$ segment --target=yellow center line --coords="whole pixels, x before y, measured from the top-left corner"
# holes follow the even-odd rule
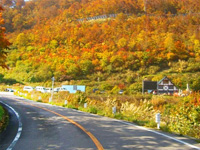
[[[60,114],[56,112],[43,107],[37,106],[33,104],[28,103],[23,101],[23,104],[24,103],[31,106],[47,111],[52,113],[63,118],[64,119],[73,124],[79,128],[87,134],[91,139],[94,143],[98,149],[99,150],[104,150],[103,146],[101,144],[93,134],[88,131],[82,126],[76,122],[71,119],[70,119],[67,117]],[[19,102],[22,102],[21,100],[13,99]]]

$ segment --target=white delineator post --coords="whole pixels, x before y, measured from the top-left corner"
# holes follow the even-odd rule
[[[157,113],[156,116],[157,129],[160,129],[160,115],[161,117],[160,113]]]
[[[87,108],[87,103],[84,103],[84,108]]]
[[[115,114],[116,114],[116,109],[117,109],[115,105],[113,108],[112,106],[112,113]]]
[[[52,101],[51,96],[49,99],[49,103],[53,102]]]
[[[41,100],[42,100],[41,96],[39,96],[38,99]]]

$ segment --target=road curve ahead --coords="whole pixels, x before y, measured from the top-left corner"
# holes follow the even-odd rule
[[[187,138],[159,132],[136,126],[133,124],[108,118],[90,114],[74,110],[41,103],[38,103],[15,96],[1,95],[0,93],[0,101],[12,107],[19,114],[22,125],[22,129],[21,134],[15,145],[12,149],[15,150],[94,150],[99,149],[120,150],[151,149],[164,149],[168,150],[175,149],[185,150],[196,149],[200,149],[200,144],[199,144],[192,140]],[[13,114],[10,114],[12,118],[7,130],[0,134],[0,150],[6,150],[11,143],[12,143],[18,132],[18,124]]]

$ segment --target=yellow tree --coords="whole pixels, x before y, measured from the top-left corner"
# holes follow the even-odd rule
[[[6,28],[2,27],[2,25],[4,22],[3,18],[2,17],[2,10],[3,10],[1,6],[0,7],[0,66],[5,68],[6,67],[7,67],[5,63],[6,59],[6,53],[5,49],[8,49],[8,47],[10,44],[6,38],[5,37],[5,29]]]

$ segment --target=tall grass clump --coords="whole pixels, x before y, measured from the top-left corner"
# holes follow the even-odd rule
[[[154,119],[157,112],[153,109],[153,105],[147,100],[140,100],[140,101],[139,105],[138,105],[134,103],[130,103],[128,102],[122,103],[120,110],[121,114],[129,121],[131,121],[139,123],[141,125],[149,126],[154,127],[156,125]]]

